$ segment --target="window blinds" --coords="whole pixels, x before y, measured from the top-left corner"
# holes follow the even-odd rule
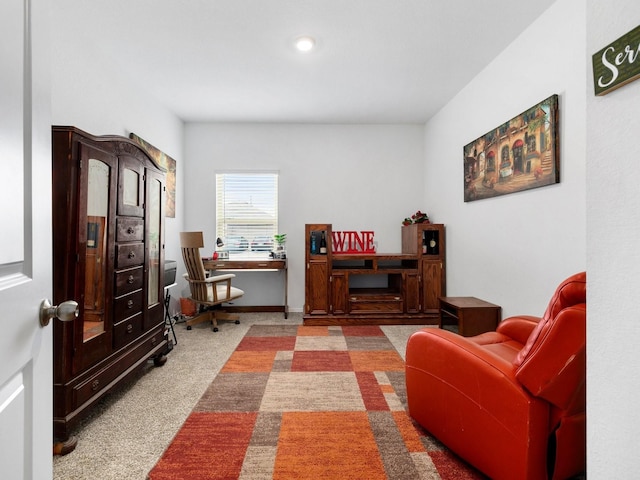
[[[265,250],[265,242],[272,242],[274,234],[278,233],[278,172],[216,172],[216,235],[225,242],[225,247],[230,251]]]

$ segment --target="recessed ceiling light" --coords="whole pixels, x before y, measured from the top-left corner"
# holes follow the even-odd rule
[[[313,50],[316,44],[315,38],[308,36],[300,36],[295,41],[295,46],[298,51],[303,52],[309,52]]]

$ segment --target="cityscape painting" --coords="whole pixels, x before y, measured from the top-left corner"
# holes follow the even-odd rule
[[[468,144],[463,148],[464,162],[464,202],[494,197],[553,184],[560,182],[559,167],[558,111],[558,95],[553,95]]]
[[[176,184],[176,161],[171,157],[160,150],[134,133],[130,133],[129,137],[144,148],[144,149],[155,162],[166,170],[166,192],[165,215],[167,217],[175,218],[175,206]]]

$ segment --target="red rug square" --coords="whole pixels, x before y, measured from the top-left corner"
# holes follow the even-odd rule
[[[353,367],[348,351],[296,351],[294,354],[291,369],[292,372],[330,371],[353,371]]]
[[[296,339],[294,336],[280,337],[247,337],[246,335],[240,343],[235,351],[279,351],[294,350]]]
[[[196,413],[191,414],[182,427],[165,453],[162,459],[149,475],[149,480],[203,479],[238,479],[241,470],[245,453],[249,444],[257,416],[256,412],[240,413]]]

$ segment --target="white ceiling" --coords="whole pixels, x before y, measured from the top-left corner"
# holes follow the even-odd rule
[[[518,1],[508,0],[53,0],[57,28],[70,28],[81,42],[88,42],[92,50],[109,56],[143,88],[185,121],[311,123],[424,123],[476,75],[555,0]],[[312,53],[300,54],[293,49],[292,40],[301,35],[312,35],[318,40],[318,48]]]

